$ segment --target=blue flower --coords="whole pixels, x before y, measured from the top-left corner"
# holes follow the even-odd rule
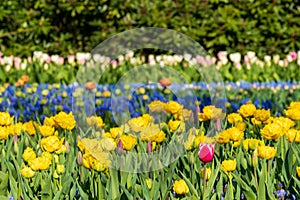
[[[279,189],[277,194],[279,198],[284,198],[286,194],[286,191],[283,189],[280,190]]]

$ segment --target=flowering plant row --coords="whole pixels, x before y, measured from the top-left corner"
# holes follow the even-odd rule
[[[246,199],[274,199],[278,198],[295,199],[300,196],[300,159],[299,155],[300,145],[300,102],[292,102],[284,111],[285,116],[271,116],[270,110],[260,109],[253,104],[249,102],[240,106],[237,111],[226,116],[222,109],[209,105],[195,111],[187,109],[182,105],[174,101],[163,102],[158,100],[150,103],[148,107],[152,114],[146,114],[130,119],[126,123],[116,126],[104,123],[102,116],[89,116],[82,118],[88,129],[82,129],[81,121],[75,120],[73,113],[60,112],[53,116],[47,117],[42,121],[34,121],[14,123],[14,117],[6,112],[0,112],[0,143],[1,151],[0,174],[1,183],[0,188],[0,195],[18,199],[80,199],[118,199],[122,198],[131,199],[174,199],[178,198],[187,199]],[[158,153],[158,158],[147,164],[140,173],[134,173],[128,169],[135,169],[142,166],[127,159],[127,155],[137,154],[150,155]],[[173,155],[178,155],[170,165],[153,170],[156,163],[166,163]],[[162,112],[168,117],[163,121],[159,121],[153,116]],[[163,147],[175,141],[176,146],[169,151],[164,151]]]
[[[86,92],[91,92],[94,99],[95,108],[94,113],[103,116],[105,121],[111,121],[112,101],[124,101],[129,104],[129,110],[132,117],[137,117],[144,113],[140,108],[154,100],[159,100],[163,102],[170,100],[175,100],[181,102],[184,106],[196,109],[195,105],[199,105],[201,109],[206,105],[211,105],[210,90],[218,85],[208,84],[202,82],[190,84],[173,84],[170,88],[165,88],[158,84],[150,87],[144,86],[132,91],[139,84],[128,84],[115,90],[114,85],[104,85],[86,84],[84,87],[77,84],[68,85],[54,84],[26,84],[22,87],[11,86],[7,85],[0,86],[0,111],[5,111],[15,116],[15,120],[20,120],[24,122],[32,119],[36,120],[38,119],[42,121],[45,117],[54,115],[61,111],[69,113],[76,103],[79,107],[84,107],[84,102],[75,102],[74,98],[79,97]],[[294,99],[299,99],[299,95],[300,84],[296,82],[288,82],[250,83],[242,81],[234,83],[229,81],[225,85],[226,95],[226,99],[220,100],[220,103],[226,105],[227,112],[236,112],[240,105],[250,100],[258,107],[269,109],[273,115],[281,115],[284,108]],[[179,92],[189,90],[193,94],[176,96],[181,93]],[[193,105],[187,105],[187,102],[196,103]],[[195,102],[191,100],[188,98],[195,98]],[[123,93],[130,94],[124,97]]]
[[[69,84],[75,81],[77,73],[80,67],[85,66],[90,67],[90,71],[87,75],[91,77],[98,75],[94,80],[98,80],[102,83],[116,83],[119,78],[128,70],[138,65],[158,65],[162,67],[167,66],[171,66],[180,72],[187,74],[187,78],[189,82],[196,82],[203,81],[199,75],[199,72],[194,68],[188,66],[208,66],[213,65],[221,74],[224,80],[233,81],[243,80],[251,82],[255,81],[266,82],[274,80],[279,81],[295,80],[299,82],[298,70],[300,63],[300,50],[298,53],[294,52],[289,53],[284,59],[277,55],[266,55],[263,59],[259,59],[254,52],[251,51],[244,55],[237,53],[228,54],[227,52],[223,51],[214,56],[198,56],[194,58],[190,55],[162,55],[134,56],[134,52],[129,52],[125,55],[121,55],[115,58],[111,58],[96,54],[84,53],[79,53],[65,57],[57,55],[51,55],[41,52],[34,52],[33,57],[23,58],[15,56],[3,56],[0,52],[0,81],[18,85],[22,85],[28,81],[31,83],[62,83]],[[27,79],[20,78],[25,74]],[[99,80],[99,74],[101,74],[101,80]]]

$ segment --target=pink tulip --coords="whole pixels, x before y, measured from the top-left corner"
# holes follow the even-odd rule
[[[297,58],[297,53],[295,52],[290,52],[290,57],[291,55],[292,60],[296,60]]]
[[[196,107],[196,114],[200,113],[200,108],[197,104]]]
[[[152,145],[151,141],[148,141],[147,146],[147,153],[151,153],[152,151]]]
[[[214,144],[210,144],[200,143],[199,148],[199,150],[198,155],[200,160],[205,163],[210,162],[211,162],[214,156],[215,145]]]
[[[220,131],[221,129],[221,120],[219,119],[217,119],[216,123],[216,127],[217,131]]]
[[[190,120],[190,122],[193,123],[194,121],[194,115],[191,111]]]
[[[117,151],[119,154],[122,153],[124,148],[123,147],[122,140],[119,140],[118,143],[117,147]]]

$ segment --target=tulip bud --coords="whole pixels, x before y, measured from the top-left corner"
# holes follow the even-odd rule
[[[58,154],[57,156],[55,153],[54,158],[55,163],[59,163],[59,159]]]
[[[221,129],[221,120],[219,119],[217,119],[216,123],[216,127],[217,131],[220,131]]]
[[[78,165],[81,165],[82,163],[82,155],[81,151],[78,152],[77,161]]]
[[[18,138],[17,134],[14,134],[13,142],[14,144],[14,151],[17,155],[18,151],[18,147],[17,142],[18,142]]]
[[[152,151],[152,145],[151,141],[148,141],[147,146],[147,153],[151,153]]]
[[[2,158],[4,158],[6,154],[5,150],[3,148],[2,150]]]
[[[70,149],[70,147],[68,141],[66,139],[65,144],[67,154],[68,153]]]
[[[194,115],[195,114],[191,113],[190,118],[190,122],[193,123],[194,123]]]
[[[211,162],[214,156],[214,152],[215,148],[214,144],[210,144],[200,143],[199,148],[198,155],[200,160],[205,163],[210,162]]]
[[[252,163],[253,167],[257,167],[258,165],[258,156],[257,149],[255,149],[252,154]]]
[[[55,170],[53,174],[53,178],[57,179],[58,177],[59,179],[59,176],[56,170]]]
[[[58,164],[56,170],[58,174],[60,174],[64,173],[65,170],[64,165],[60,164]]]
[[[118,143],[117,151],[119,154],[123,152],[123,147],[122,140],[119,140]]]
[[[25,137],[25,146],[28,146],[26,147],[30,146],[29,142],[28,137]]]
[[[190,159],[189,157],[190,163],[194,163],[195,161],[194,154],[190,154]]]
[[[16,143],[18,142],[18,135],[15,133],[14,135],[13,142]]]
[[[196,114],[200,113],[200,109],[199,105],[196,104]]]

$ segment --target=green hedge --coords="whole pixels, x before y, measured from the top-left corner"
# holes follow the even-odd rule
[[[122,31],[139,27],[161,27],[173,29],[189,36],[198,41],[211,53],[215,53],[221,50],[226,50],[230,52],[244,52],[250,49],[261,54],[272,54],[277,53],[281,54],[300,49],[300,15],[299,8],[293,0],[254,1],[256,0],[241,1],[217,0],[205,1],[185,0],[181,1],[177,0],[151,1],[147,0],[92,0],[79,1],[71,0],[2,0],[0,7],[0,51],[9,54],[25,56],[31,55],[33,51],[40,50],[55,54],[67,55],[80,51],[88,52],[100,42]]]

